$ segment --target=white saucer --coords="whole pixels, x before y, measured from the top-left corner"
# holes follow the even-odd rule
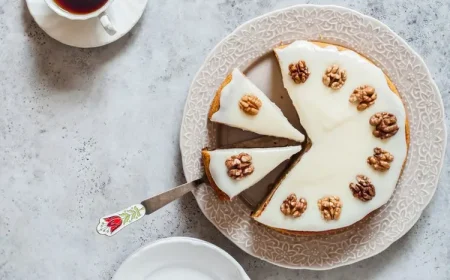
[[[58,15],[49,8],[44,0],[26,0],[28,8],[32,16],[38,25],[50,36],[61,43],[76,47],[85,48],[99,47],[114,42],[130,31],[133,26],[138,22],[144,11],[148,0],[115,0],[106,11],[118,32],[113,36],[107,34],[97,18],[82,21],[76,20],[69,20]]]
[[[240,265],[228,253],[214,245],[198,239],[182,237],[173,237],[156,241],[141,248],[126,259],[114,276],[112,280],[129,280],[140,279],[171,280],[175,279],[192,280],[250,280]]]

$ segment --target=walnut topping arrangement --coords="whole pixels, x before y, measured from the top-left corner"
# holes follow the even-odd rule
[[[394,159],[393,155],[387,151],[382,149],[378,147],[377,147],[373,149],[374,153],[373,156],[368,157],[367,159],[367,163],[372,166],[375,170],[381,171],[385,171],[390,169],[390,164]]]
[[[335,196],[328,196],[318,200],[318,206],[323,218],[328,221],[331,220],[338,220],[340,216],[342,207],[342,202],[341,202],[339,197]]]
[[[228,158],[225,162],[225,164],[228,170],[228,176],[236,180],[239,180],[253,173],[254,169],[254,167],[252,163],[252,158],[249,154],[245,153],[241,153],[238,155],[234,155]]]
[[[257,115],[262,105],[261,101],[257,96],[249,94],[246,94],[240,99],[239,104],[240,109],[244,112],[249,115]]]
[[[375,126],[375,130],[373,131],[373,135],[378,138],[385,139],[386,139],[395,135],[399,129],[398,125],[397,124],[397,118],[393,114],[385,112],[380,112],[375,114],[371,117],[369,121],[370,125]]]
[[[393,82],[379,67],[366,58],[351,50],[323,42],[310,42],[302,40],[276,46],[273,50],[278,66],[276,75],[281,75],[281,81],[289,100],[279,96],[288,108],[280,108],[246,76],[237,69],[227,75],[214,96],[207,115],[209,121],[221,124],[220,129],[228,130],[222,126],[230,126],[268,136],[227,146],[214,150],[202,148],[202,156],[206,174],[213,189],[221,200],[232,200],[256,184],[261,185],[270,184],[269,189],[250,214],[253,220],[267,227],[262,230],[277,230],[284,234],[296,235],[334,234],[358,222],[375,210],[386,204],[389,199],[398,195],[398,183],[410,153],[409,145],[416,135],[410,134],[410,121],[402,99]],[[301,136],[285,116],[292,116],[300,118]],[[232,207],[247,221],[249,212]],[[232,139],[241,135],[229,135]],[[429,139],[429,135],[419,135]],[[411,191],[410,196],[417,195]]]
[[[354,197],[359,199],[364,202],[371,200],[376,194],[374,185],[371,182],[369,178],[363,175],[359,175],[357,176],[356,177],[357,183],[350,183],[349,187],[352,192]]]
[[[297,84],[304,83],[308,78],[310,74],[309,70],[305,62],[306,61],[301,60],[297,62],[299,63],[291,63],[289,66],[289,74],[294,82]]]
[[[358,103],[357,108],[357,110],[362,111],[374,104],[376,99],[377,99],[377,95],[374,88],[370,86],[366,85],[364,85],[355,89],[348,100],[352,103]]]
[[[297,196],[293,193],[292,193],[284,200],[280,208],[281,212],[285,215],[287,216],[291,216],[295,218],[299,217],[306,211],[307,207],[307,201],[303,198],[299,198],[297,201]]]
[[[334,90],[340,89],[344,84],[347,78],[347,74],[345,69],[341,69],[338,65],[333,65],[329,67],[328,67],[323,75],[322,80],[324,85],[333,89]]]

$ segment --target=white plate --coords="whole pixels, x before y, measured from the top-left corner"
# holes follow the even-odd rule
[[[176,279],[191,280],[249,280],[241,266],[227,253],[216,246],[204,241],[197,239],[182,237],[174,237],[156,241],[141,248],[126,259],[114,276],[112,280],[172,280]]]
[[[185,175],[188,182],[202,175],[201,149],[206,146],[212,147],[248,138],[253,134],[209,123],[206,119],[210,104],[218,87],[226,76],[235,66],[244,71],[278,105],[293,123],[298,125],[298,119],[281,82],[279,70],[271,50],[281,42],[290,42],[297,39],[316,40],[337,44],[353,49],[369,58],[387,74],[398,88],[405,105],[410,123],[411,141],[406,165],[393,195],[387,204],[372,214],[365,220],[337,233],[305,236],[284,235],[254,222],[250,217],[251,209],[240,199],[230,202],[220,202],[210,186],[204,185],[194,192],[197,201],[205,216],[228,238],[247,253],[280,266],[297,269],[302,268],[320,270],[328,269],[357,262],[379,253],[406,233],[416,222],[434,194],[445,154],[446,136],[443,105],[439,91],[423,61],[406,43],[384,24],[372,18],[342,7],[332,6],[300,5],[266,14],[243,24],[217,45],[209,55],[195,77],[186,102],[180,135],[180,144]],[[256,201],[264,195],[271,180],[267,179],[259,184],[248,191]]]
[[[93,18],[88,20],[70,20],[58,15],[48,7],[44,0],[26,0],[30,13],[38,25],[51,37],[64,44],[76,47],[85,48],[99,47],[114,42],[130,31],[138,21],[144,12],[148,0],[115,0],[106,11],[117,30],[116,34],[112,36],[106,33],[97,18]]]

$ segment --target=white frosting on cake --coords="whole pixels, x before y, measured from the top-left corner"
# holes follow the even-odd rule
[[[258,182],[281,163],[300,151],[302,146],[292,146],[290,147],[264,148],[240,149],[228,149],[209,151],[210,159],[209,170],[214,181],[219,188],[231,198],[232,198],[253,185]],[[225,164],[226,159],[234,155],[237,155],[241,153],[247,153],[251,155],[254,168],[254,172],[240,180],[235,180],[228,176]]]
[[[289,122],[278,107],[242,73],[238,69],[234,69],[232,73],[232,80],[221,90],[220,105],[220,109],[211,116],[211,121],[222,123],[231,126],[254,132],[259,134],[280,137],[295,140],[300,142],[304,141],[304,135],[294,128]],[[253,116],[244,113],[239,107],[239,101],[245,94],[252,94],[256,96],[262,101],[262,105],[257,115]]]
[[[312,147],[289,173],[281,183],[261,215],[254,218],[259,222],[272,227],[296,231],[327,231],[348,226],[358,221],[387,202],[395,189],[407,152],[407,144],[405,134],[405,123],[406,119],[404,107],[399,97],[390,90],[384,75],[380,69],[352,51],[338,51],[336,47],[322,48],[307,41],[297,41],[284,48],[275,49],[283,76],[283,82],[298,113],[302,124],[312,141]],[[400,129],[393,137],[383,140],[372,136],[373,127],[369,123],[370,117],[375,113],[383,111],[395,114]],[[374,105],[363,111],[358,111],[355,104],[349,103],[349,97],[356,87],[367,84],[374,87],[378,96]],[[363,202],[353,196],[349,186],[349,182],[356,182],[355,176],[359,174],[365,175],[370,178],[376,190],[375,198],[367,202]],[[340,197],[343,205],[339,220],[326,221],[322,218],[316,202],[321,198],[332,195]],[[308,204],[307,209],[300,218],[287,217],[279,210],[283,201],[291,192],[306,199]],[[323,72],[334,63],[347,70],[347,80],[340,90],[332,90],[322,83]],[[385,172],[376,171],[366,163],[367,157],[372,156],[374,147],[379,147],[390,152],[395,157],[389,170]],[[288,65],[304,59],[311,74],[304,84],[295,84],[289,74]]]

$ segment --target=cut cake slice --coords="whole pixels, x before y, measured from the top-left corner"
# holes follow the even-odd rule
[[[292,126],[279,108],[241,72],[235,68],[232,73],[227,77],[218,90],[210,108],[209,115],[209,119],[214,122],[225,124],[234,127],[264,135],[272,136],[290,139],[300,142],[304,142],[305,136]],[[260,106],[256,110],[249,113],[242,109],[241,100],[244,96],[249,96],[256,99]]]
[[[264,148],[249,148],[221,149],[209,151],[205,148],[202,152],[202,156],[206,174],[213,189],[217,192],[220,199],[225,200],[229,200],[255,184],[267,175],[271,171],[284,161],[290,158],[295,154],[301,151],[301,146],[292,146],[288,147]],[[247,165],[239,167],[239,162],[235,163],[232,167],[226,163],[228,159],[232,161],[237,158],[240,160],[239,156],[244,154],[248,157],[241,162]],[[237,174],[234,172],[242,170],[245,173],[245,169],[251,167],[251,174]],[[229,170],[236,169],[233,171]]]

